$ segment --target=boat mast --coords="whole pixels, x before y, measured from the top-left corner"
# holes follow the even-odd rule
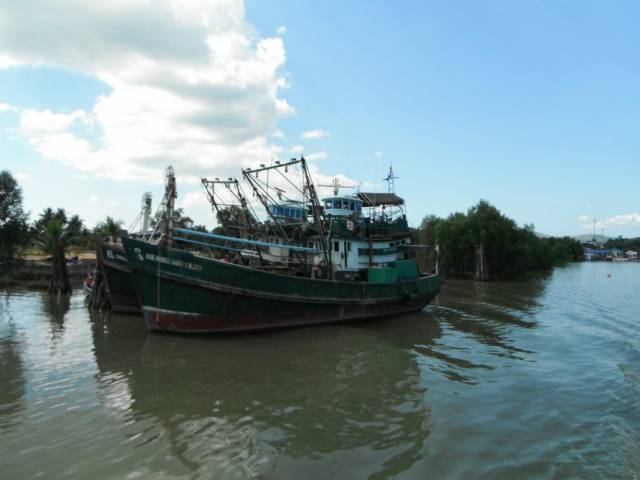
[[[215,189],[216,185],[222,185],[229,189],[231,184],[235,183],[235,179],[230,178],[227,180],[220,180],[218,177],[213,180],[209,180],[206,178],[202,178],[201,183],[206,193],[213,210],[218,221],[222,218],[221,211],[221,206],[216,197]],[[220,222],[225,234],[230,235],[229,226],[224,222]]]
[[[149,227],[150,220],[152,207],[152,196],[151,192],[147,192],[143,194],[142,201],[143,206],[142,207],[142,221],[140,235],[143,236],[145,235]]]
[[[201,182],[216,215],[216,219],[220,224],[224,232],[229,236],[242,236],[250,239],[257,240],[259,236],[257,229],[258,225],[255,213],[249,210],[249,204],[237,178],[219,179],[209,180],[202,177]],[[222,213],[225,208],[235,208],[241,211],[244,218],[241,219],[243,226],[235,225],[225,221],[225,217]],[[239,208],[236,204],[230,203],[226,203],[225,199],[216,194],[216,186],[222,186],[231,193],[231,194],[239,204]],[[261,264],[264,265],[264,261],[259,248],[255,248]],[[242,231],[238,233],[231,232],[232,227]]]
[[[201,182],[214,211],[216,215],[216,220],[220,221],[222,227],[226,232],[233,227],[238,228],[243,228],[255,236],[255,227],[257,223],[255,212],[249,211],[249,204],[238,180],[234,178],[222,179],[216,178],[212,181],[202,177]],[[238,208],[242,213],[241,221],[244,225],[241,227],[228,223],[224,223],[224,215],[222,214],[225,208]],[[229,191],[237,203],[229,203],[220,195],[216,193],[216,186],[222,186]]]
[[[342,188],[352,189],[356,186],[342,185],[339,180],[336,176],[332,181],[330,185],[322,184],[318,185],[321,187],[329,187],[333,189],[334,195],[336,198],[339,194],[339,190]]]
[[[394,175],[392,163],[389,168],[389,172],[386,178],[382,180],[387,181],[388,187],[388,193],[395,193],[395,180],[400,178]]]
[[[285,168],[286,171],[289,167],[300,163],[300,160],[294,159],[286,163],[277,162],[276,164],[269,166],[262,166],[259,168],[249,169],[251,168],[243,169],[242,172],[243,176],[252,188],[255,194],[262,204],[270,218],[280,231],[283,237],[287,241],[292,241],[284,229],[280,221],[276,219],[269,207],[269,201],[271,201],[274,205],[276,202],[269,194],[256,180],[260,172],[268,171],[274,169]]]
[[[308,194],[315,225],[317,226],[324,259],[325,261],[331,276],[333,271],[331,259],[329,252],[328,239],[325,232],[324,225],[322,221],[320,202],[317,195],[316,190],[310,175],[306,161],[302,155],[300,161],[305,180],[305,190]]]
[[[176,181],[173,168],[170,165],[166,170],[165,197],[165,202],[166,206],[165,211],[165,228],[164,237],[166,246],[172,246],[172,235],[174,220],[174,208],[175,200],[177,197]]]

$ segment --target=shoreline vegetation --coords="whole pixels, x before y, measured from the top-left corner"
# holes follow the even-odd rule
[[[584,248],[579,241],[571,237],[543,237],[535,233],[534,226],[530,224],[520,228],[514,221],[503,214],[495,207],[485,200],[481,200],[478,204],[468,209],[466,213],[456,212],[443,219],[433,215],[425,216],[420,226],[414,233],[414,244],[427,246],[416,254],[423,269],[434,269],[437,262],[439,273],[445,278],[471,278],[479,281],[523,279],[534,273],[547,271],[556,266],[583,260],[584,256]]]
[[[571,237],[543,237],[535,233],[533,225],[519,226],[487,201],[482,200],[464,213],[458,212],[443,218],[432,215],[425,216],[420,225],[412,234],[412,243],[421,247],[416,248],[416,258],[423,271],[437,271],[445,278],[468,278],[480,281],[521,279],[536,273],[547,271],[556,266],[584,259],[584,248],[580,241]],[[16,286],[64,291],[76,284],[92,270],[95,264],[95,247],[97,238],[118,236],[122,223],[108,216],[91,230],[78,215],[70,215],[63,209],[45,208],[31,224],[24,209],[21,188],[9,171],[0,171],[0,288]],[[175,224],[195,230],[208,231],[203,225],[195,225],[180,208],[175,213]],[[620,237],[606,242],[608,248],[640,248],[640,238],[626,240]],[[53,263],[62,263],[67,273],[56,271]]]

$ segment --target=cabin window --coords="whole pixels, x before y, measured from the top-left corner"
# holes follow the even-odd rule
[[[358,203],[356,203],[356,210],[357,212],[361,212],[362,208],[362,204]]]
[[[339,252],[339,243],[338,241],[334,241],[334,250],[335,252]]]
[[[349,209],[352,211],[354,211],[354,202],[349,202]]]
[[[347,242],[347,251],[350,252],[351,250],[351,242]]]
[[[330,201],[326,201],[325,204],[326,208],[331,209],[332,207],[332,201],[328,200]]]
[[[342,202],[338,200],[334,200],[333,203],[333,208],[336,209],[340,209],[342,207],[341,203]]]

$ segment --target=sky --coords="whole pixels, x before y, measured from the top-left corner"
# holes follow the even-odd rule
[[[9,169],[21,183],[26,207],[34,218],[45,207],[62,207],[81,216],[90,227],[109,214],[129,224],[138,214],[142,192],[152,191],[156,204],[162,196],[163,168],[172,164],[178,176],[178,202],[196,222],[212,226],[214,221],[198,180],[204,176],[240,176],[240,169],[305,154],[317,184],[325,184],[338,174],[344,183],[360,184],[363,190],[387,190],[383,179],[391,163],[398,177],[395,190],[406,200],[409,223],[416,227],[427,213],[445,216],[486,199],[521,225],[533,223],[538,232],[554,235],[591,233],[595,218],[597,231],[610,236],[640,236],[640,29],[640,3],[629,1],[367,1],[113,0],[104,2],[0,0],[0,169]]]

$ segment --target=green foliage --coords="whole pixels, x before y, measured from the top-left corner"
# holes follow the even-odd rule
[[[23,210],[22,197],[22,192],[17,182],[10,172],[4,170],[0,172],[0,263],[6,263],[12,261],[21,247],[25,246],[28,241],[28,231],[27,216]]]
[[[190,228],[191,230],[206,233],[208,233],[208,228],[207,230],[206,226],[199,224],[195,225],[194,225]]]
[[[216,214],[216,219],[219,226],[233,229],[239,227],[246,227],[247,225],[256,223],[255,219],[247,215],[241,207],[235,205],[231,205],[220,209]]]
[[[67,246],[69,237],[66,232],[65,225],[60,217],[54,217],[49,220],[46,228],[42,234],[41,239],[44,253],[52,254],[60,248],[64,249]]]
[[[118,237],[123,222],[120,220],[115,220],[112,216],[107,216],[103,222],[98,223],[95,227],[93,231],[95,235],[103,237]]]
[[[178,228],[189,229],[194,223],[192,219],[184,214],[183,208],[179,208],[174,210],[173,221],[174,228]]]
[[[35,220],[30,229],[30,234],[32,239],[41,243],[44,249],[47,253],[51,253],[46,244],[45,238],[48,237],[48,229],[51,221],[56,220],[65,235],[65,241],[66,245],[82,248],[89,248],[93,246],[92,239],[89,230],[85,227],[82,219],[77,214],[70,217],[64,208],[59,208],[55,210],[51,208],[45,208],[40,214],[37,220]]]
[[[619,238],[610,239],[604,244],[604,248],[608,249],[612,249],[616,248],[625,252],[631,250],[636,251],[640,251],[640,237],[625,239],[627,238],[617,237]]]
[[[173,211],[173,227],[176,228],[187,229],[191,229],[194,223],[192,219],[189,216],[185,215],[183,208],[178,208]],[[157,224],[164,222],[164,212],[158,212],[152,220],[151,224],[152,228],[156,228]]]
[[[535,234],[533,224],[520,227],[487,201],[481,200],[478,204],[472,207],[465,213],[454,213],[443,219],[432,216],[425,217],[419,229],[414,235],[414,242],[433,246],[438,245],[440,249],[439,259],[441,272],[446,276],[473,277],[476,261],[476,251],[482,244],[490,278],[516,278],[527,272],[538,270],[545,270],[557,265],[581,259],[583,252],[581,244],[570,237],[556,238],[542,238]],[[424,254],[426,264],[432,261],[433,249]]]

